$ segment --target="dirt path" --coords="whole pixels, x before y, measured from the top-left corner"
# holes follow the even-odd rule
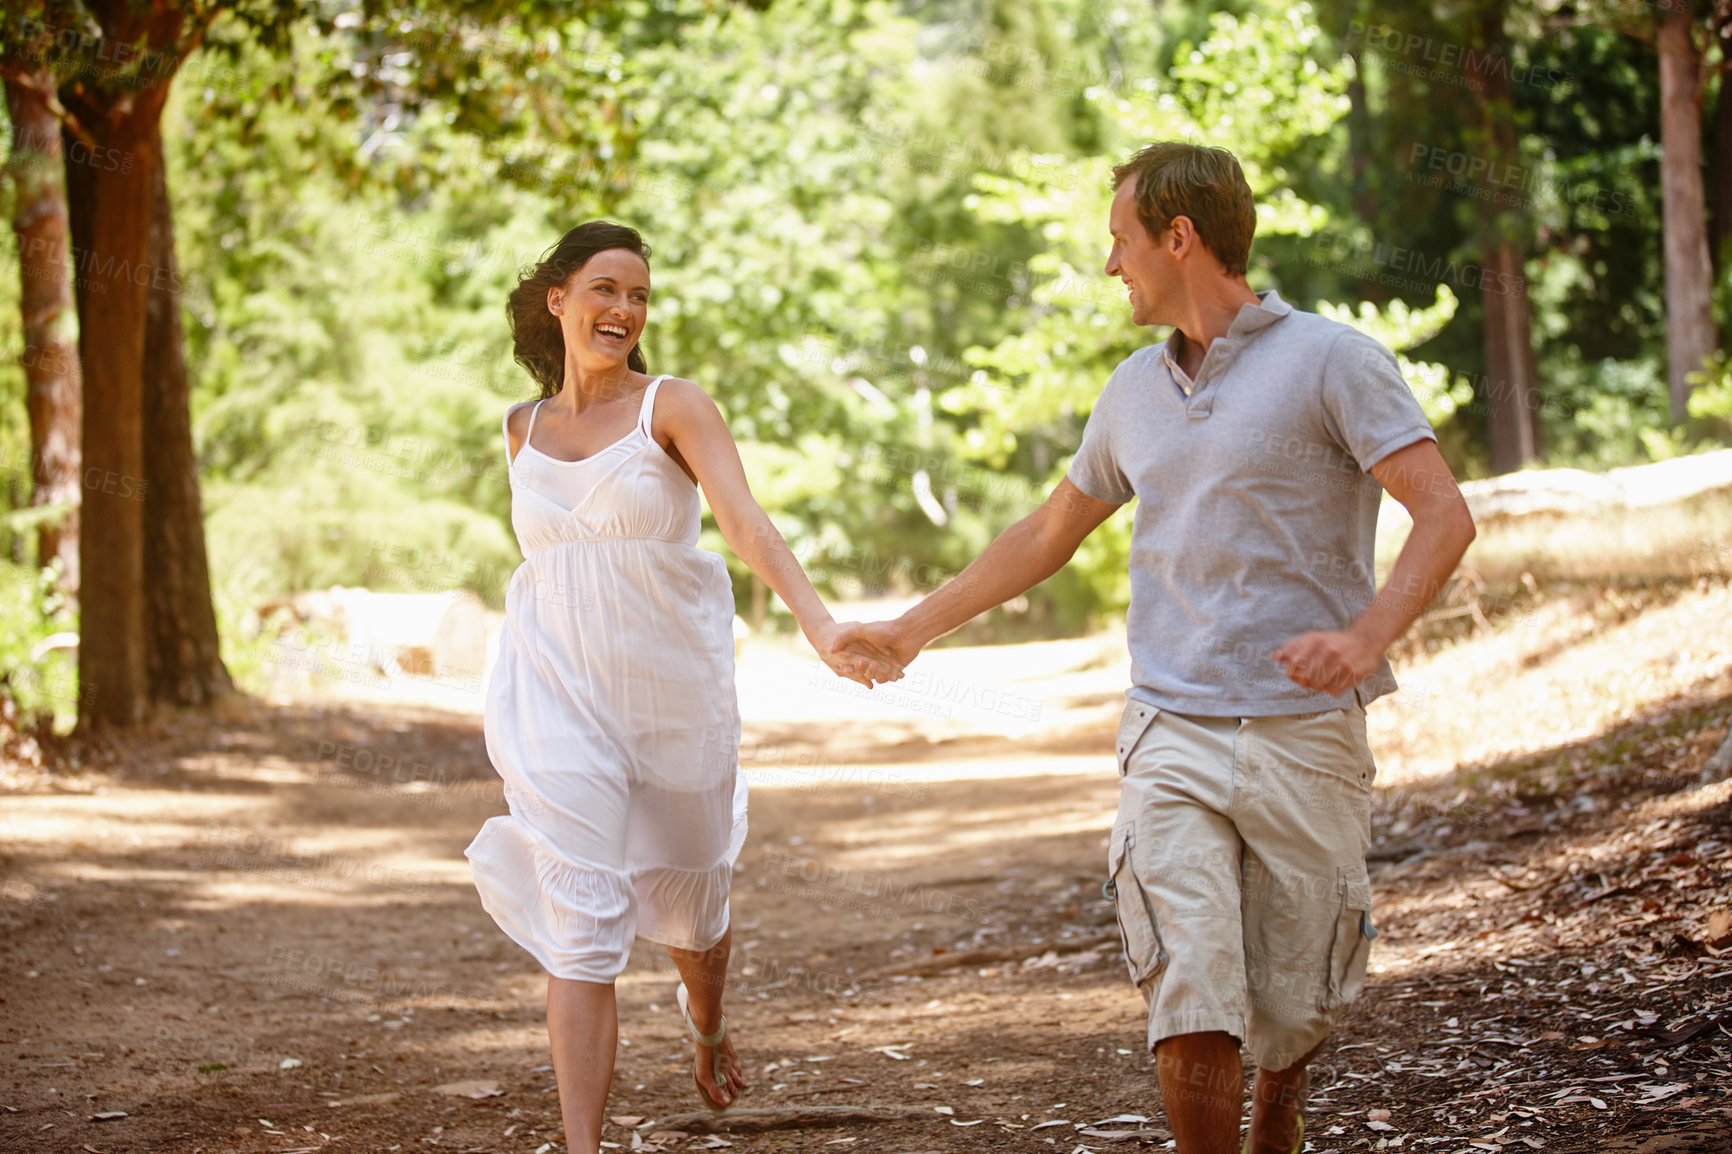
[[[49,781],[14,774],[0,821],[0,1149],[34,1151],[539,1151],[560,1133],[542,1025],[543,978],[480,910],[461,851],[483,819],[503,809],[473,711],[306,696],[239,705],[214,718],[157,729],[119,749],[82,748],[80,772]],[[741,666],[753,829],[736,878],[733,1022],[753,1081],[746,1108],[877,1107],[885,1114],[754,1133],[742,1121],[718,1137],[656,1123],[697,1109],[668,966],[642,947],[620,984],[622,1044],[607,1139],[623,1149],[990,1151],[1166,1146],[1138,998],[1127,982],[1099,881],[1116,794],[1109,749],[1124,674],[1111,640],[944,653],[900,701],[868,701],[815,683],[810,661],[770,649]],[[1694,773],[1732,718],[1732,663],[1670,661],[1592,732],[1486,715],[1460,774],[1428,777],[1412,769],[1404,724],[1384,728],[1390,785],[1378,792],[1377,941],[1366,991],[1316,1069],[1311,1150],[1732,1151],[1732,927],[1722,923],[1732,874],[1732,782],[1701,784]],[[1599,674],[1581,656],[1595,631],[1533,618],[1532,661],[1493,637],[1514,678],[1575,662],[1577,688]],[[1460,648],[1425,667],[1432,685],[1469,685]],[[1652,608],[1707,645],[1686,598]],[[1127,1113],[1103,1129],[1160,1132],[1117,1142],[1082,1128]],[[1608,678],[1647,666],[1627,656]]]

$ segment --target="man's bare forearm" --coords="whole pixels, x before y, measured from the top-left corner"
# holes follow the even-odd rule
[[[1433,514],[1417,519],[1384,586],[1350,627],[1380,652],[1386,651],[1412,624],[1439,593],[1477,533],[1465,504],[1446,504]]]
[[[919,648],[962,625],[979,614],[1017,596],[1055,574],[1075,552],[1053,544],[1043,530],[1042,517],[1051,515],[1044,509],[1022,519],[999,535],[974,562],[902,616],[901,622]]]

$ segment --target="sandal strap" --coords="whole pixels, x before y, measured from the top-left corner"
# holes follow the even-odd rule
[[[713,1034],[704,1034],[697,1027],[690,1014],[687,1004],[688,992],[683,983],[678,987],[677,995],[678,1007],[691,1035],[699,1044],[713,1048],[725,1037],[727,1030],[726,1015],[722,1015],[718,1029]]]
[[[693,1037],[699,1044],[713,1048],[727,1035],[727,1023],[725,1015],[722,1015],[719,1027],[713,1034],[704,1034],[696,1027],[695,1023],[687,1012],[686,1017],[686,1023]]]

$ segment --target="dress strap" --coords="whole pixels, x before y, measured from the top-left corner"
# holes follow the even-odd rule
[[[514,473],[514,458],[510,447],[509,422],[514,407],[507,409],[502,418],[502,435],[505,442],[507,457],[508,476]],[[536,409],[539,405],[539,400],[532,409],[529,430],[532,431]],[[524,445],[528,444],[528,431],[526,431]]]
[[[640,404],[640,412],[638,426],[646,437],[651,435],[651,423],[654,401],[659,384],[666,378],[666,374],[655,378],[646,388],[643,400]]]

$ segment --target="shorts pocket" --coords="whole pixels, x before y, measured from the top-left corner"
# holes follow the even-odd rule
[[[1152,905],[1134,870],[1135,827],[1127,825],[1114,830],[1111,837],[1107,880],[1103,886],[1103,896],[1114,903],[1124,958],[1133,983],[1140,987],[1160,974],[1167,965],[1168,956],[1161,941]]]
[[[1371,889],[1367,870],[1362,863],[1356,866],[1338,866],[1339,912],[1335,922],[1329,960],[1327,987],[1324,1002],[1325,1008],[1340,1007],[1355,998],[1363,983],[1372,939],[1378,935],[1370,917]]]
[[[1115,747],[1119,778],[1124,778],[1128,771],[1128,759],[1143,735],[1160,711],[1158,708],[1136,701],[1130,701],[1124,711],[1115,741]]]

